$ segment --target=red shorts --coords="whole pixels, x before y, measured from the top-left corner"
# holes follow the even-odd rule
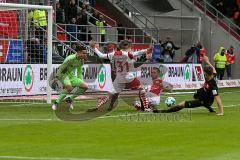
[[[139,89],[141,85],[141,84],[139,80],[140,79],[134,78],[131,82],[126,84],[126,88],[129,89],[134,89],[132,90],[136,89]]]

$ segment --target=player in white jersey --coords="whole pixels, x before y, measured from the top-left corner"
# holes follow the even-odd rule
[[[136,52],[132,52],[131,50],[132,44],[129,40],[124,40],[120,42],[119,47],[120,51],[115,51],[108,54],[104,54],[100,52],[98,48],[99,48],[98,44],[92,44],[92,46],[100,59],[108,59],[113,63],[114,63],[116,75],[115,81],[114,79],[113,83],[113,87],[109,92],[108,96],[106,96],[100,99],[95,107],[89,110],[89,111],[93,111],[97,110],[102,106],[110,99],[112,99],[112,104],[115,102],[120,92],[125,88],[139,90],[140,100],[141,100],[143,104],[144,110],[148,110],[148,101],[145,94],[145,90],[142,87],[140,83],[139,79],[134,76],[134,64],[135,58],[144,54],[151,54],[152,52],[152,47],[142,50]],[[112,106],[111,104],[110,107],[110,111]]]
[[[146,93],[147,98],[149,101],[149,108],[153,109],[157,107],[160,103],[160,96],[162,92],[171,92],[173,88],[173,85],[167,82],[163,81],[159,78],[160,76],[160,72],[159,68],[155,67],[151,70],[151,72],[152,82],[150,86],[147,86]],[[141,110],[142,108],[141,102],[140,101],[136,101],[134,102],[134,106],[137,110]]]

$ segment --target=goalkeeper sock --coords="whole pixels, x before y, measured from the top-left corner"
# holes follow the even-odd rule
[[[60,104],[66,96],[68,92],[67,91],[65,88],[60,94],[58,97],[55,102],[58,104]]]
[[[72,101],[81,94],[83,94],[86,90],[87,89],[79,88],[78,86],[78,88],[73,94],[70,98]]]

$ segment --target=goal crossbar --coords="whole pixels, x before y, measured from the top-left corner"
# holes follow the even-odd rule
[[[18,10],[25,9],[42,9],[47,11],[47,17],[48,15],[47,22],[48,20],[47,31],[47,40],[48,38],[47,45],[47,76],[48,80],[52,71],[52,35],[53,17],[53,7],[51,6],[33,5],[24,4],[8,3],[0,3],[0,9],[3,8],[3,10],[7,8],[16,9],[20,9]],[[51,103],[51,89],[48,83],[47,85],[47,103]]]

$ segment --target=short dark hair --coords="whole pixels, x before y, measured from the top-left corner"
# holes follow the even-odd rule
[[[77,45],[75,50],[78,52],[79,51],[86,50],[86,47],[85,47],[81,45]]]
[[[121,40],[119,44],[119,48],[121,49],[127,46],[132,44],[132,42],[128,40]]]
[[[213,76],[213,67],[209,65],[208,65],[204,67],[204,71],[206,74],[211,76],[212,74]]]
[[[153,67],[153,70],[155,70],[159,73],[160,73],[160,69],[156,67]]]

